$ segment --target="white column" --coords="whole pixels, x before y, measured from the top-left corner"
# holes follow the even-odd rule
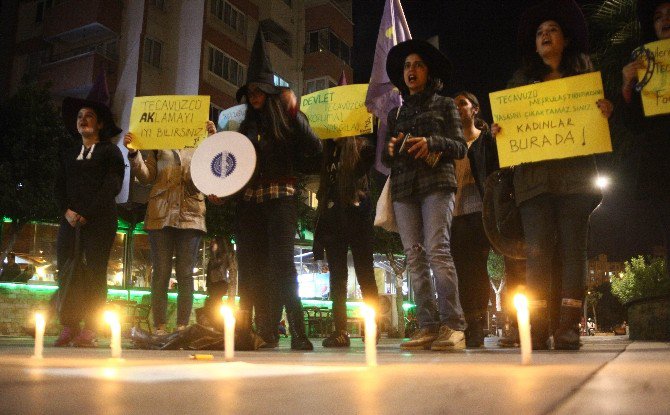
[[[119,127],[123,129],[121,136],[128,130],[132,101],[137,92],[137,80],[139,68],[139,61],[142,29],[144,18],[144,0],[127,0],[125,4],[121,35],[119,39],[119,56],[118,81],[112,104],[112,111],[117,117]],[[130,169],[128,164],[125,169],[123,188],[116,198],[117,203],[124,203],[128,200],[129,190]],[[117,144],[126,159],[127,151],[120,137]]]
[[[205,0],[183,0],[180,2],[179,21],[179,26],[177,64],[175,82],[175,94],[186,95],[197,95],[199,90],[201,59],[201,54],[203,35],[203,24],[205,4]]]

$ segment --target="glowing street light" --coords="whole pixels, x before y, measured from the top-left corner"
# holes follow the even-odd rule
[[[598,176],[595,181],[596,186],[601,189],[603,190],[609,187],[611,181],[609,177],[605,176]]]

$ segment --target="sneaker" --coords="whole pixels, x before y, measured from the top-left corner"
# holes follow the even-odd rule
[[[348,333],[344,330],[335,330],[328,338],[324,339],[322,343],[323,347],[350,347],[350,337]]]
[[[431,328],[419,328],[413,335],[409,340],[404,342],[400,344],[401,349],[406,350],[426,350],[430,349],[432,343],[438,336],[436,332]]]
[[[164,336],[168,334],[168,332],[164,329],[156,329],[153,333],[154,336]]]
[[[73,341],[73,346],[78,347],[97,347],[97,341],[95,332],[89,329],[83,329],[79,334]]]
[[[463,331],[451,329],[445,325],[440,327],[438,338],[431,344],[430,349],[435,351],[456,350],[460,350],[465,349],[465,335]]]
[[[467,348],[479,348],[484,346],[484,334],[481,323],[480,319],[476,318],[468,321],[468,326],[464,332],[465,336],[465,343]]]
[[[76,331],[70,327],[66,326],[63,328],[54,344],[54,347],[66,347],[70,346],[73,340],[76,336]]]
[[[518,329],[517,327],[511,326],[508,331],[506,335],[502,337],[498,341],[498,346],[504,348],[515,348],[520,347],[520,341]]]

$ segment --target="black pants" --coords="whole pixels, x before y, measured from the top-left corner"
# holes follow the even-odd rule
[[[490,244],[484,231],[481,211],[469,214],[453,217],[451,240],[451,250],[457,272],[461,304],[466,318],[485,312],[487,308],[491,291],[487,269],[487,262],[490,249]]]
[[[82,253],[86,259],[87,268],[85,281],[79,281],[70,289],[74,296],[75,301],[68,301],[61,309],[59,317],[61,325],[76,328],[83,319],[87,328],[95,330],[101,317],[100,314],[105,305],[107,296],[107,270],[111,248],[115,239],[117,224],[116,217],[90,221],[81,227],[80,233]],[[74,253],[75,229],[63,218],[60,224],[57,241],[57,263],[60,270]],[[59,288],[62,287],[63,278],[59,278]]]
[[[322,235],[327,257],[330,275],[330,297],[332,301],[333,318],[336,330],[346,330],[347,315],[346,310],[348,272],[347,259],[347,252],[351,247],[355,273],[365,302],[374,307],[378,304],[378,291],[375,278],[373,264],[373,240],[374,232],[370,214],[367,208],[352,206],[342,208],[335,206],[324,212],[323,216],[319,221],[319,225],[322,229]]]
[[[286,306],[288,318],[302,324],[302,305],[298,293],[297,272],[294,263],[294,239],[297,227],[297,207],[294,197],[282,197],[261,203],[243,202],[238,205],[239,230],[237,239],[238,249],[238,291],[240,298],[240,310],[251,312],[255,308],[256,315],[255,319],[257,327],[263,336],[276,336],[283,306]],[[292,330],[300,327],[291,327]]]

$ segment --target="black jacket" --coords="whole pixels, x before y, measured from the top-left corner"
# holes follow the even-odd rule
[[[308,172],[318,166],[322,149],[321,141],[312,130],[305,115],[299,112],[291,122],[291,131],[286,140],[274,140],[266,138],[266,133],[263,128],[260,116],[254,120],[245,120],[240,128],[240,132],[249,138],[255,148],[257,156],[257,162],[255,176],[250,184],[261,182],[269,182],[294,177],[300,172]]]

